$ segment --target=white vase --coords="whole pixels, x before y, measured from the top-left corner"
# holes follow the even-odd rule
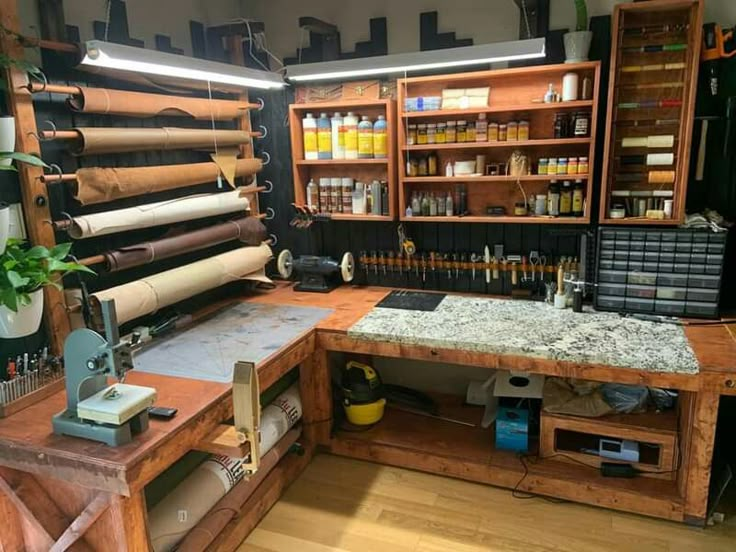
[[[0,256],[4,253],[10,229],[10,209],[8,205],[4,203],[0,202]]]
[[[33,334],[38,331],[41,323],[43,312],[43,290],[39,289],[31,293],[31,303],[28,305],[22,305],[18,307],[18,312],[14,312],[3,305],[0,305],[0,338],[7,338],[5,339],[25,337]]]
[[[565,63],[577,63],[587,61],[590,47],[593,35],[592,31],[575,31],[563,35],[564,46],[566,59]]]
[[[14,152],[15,150],[16,133],[15,126],[15,121],[13,117],[0,117],[0,152]],[[11,159],[0,160],[0,165],[7,166],[11,165],[12,161]]]

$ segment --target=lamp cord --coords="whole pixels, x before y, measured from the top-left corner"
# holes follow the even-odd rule
[[[527,34],[527,38],[530,39],[532,38],[531,28],[530,26],[527,7],[525,0],[521,0],[521,9],[523,16],[526,28]]]
[[[108,43],[108,36],[110,24],[112,0],[107,0],[106,9],[105,28],[104,37],[104,41]]]

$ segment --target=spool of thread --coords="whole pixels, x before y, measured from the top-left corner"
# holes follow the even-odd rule
[[[562,101],[575,101],[578,99],[579,77],[577,73],[568,72],[563,76],[562,91]]]
[[[669,219],[672,218],[673,210],[673,200],[669,199],[665,199],[667,200],[664,200],[664,206],[663,210],[664,212],[665,218]]]
[[[651,166],[670,165],[674,164],[674,154],[670,153],[657,153],[655,154],[648,154],[646,160],[646,164]]]
[[[675,178],[676,174],[675,171],[650,171],[648,174],[648,182],[651,184],[670,184],[675,182]]]
[[[674,135],[650,135],[652,136],[640,137],[631,137],[623,138],[622,143],[622,148],[659,148],[674,147]]]

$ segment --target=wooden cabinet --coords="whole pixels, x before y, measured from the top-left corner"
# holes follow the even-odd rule
[[[451,222],[588,224],[590,220],[593,185],[591,175],[594,164],[600,65],[597,61],[575,64],[546,65],[523,68],[402,79],[398,81],[398,108],[400,113],[398,127],[399,211],[401,220],[412,221]],[[414,126],[452,122],[465,121],[469,127],[484,116],[489,124],[507,125],[511,122],[525,121],[529,123],[528,140],[495,140],[491,130],[487,140],[458,142],[435,143],[418,143],[421,139],[413,140]],[[581,181],[584,188],[584,210],[582,216],[572,217],[535,216],[533,209],[526,216],[514,216],[515,204],[524,201],[524,194],[533,206],[532,196],[546,194],[553,179],[559,183]],[[407,111],[405,98],[441,97],[443,90],[490,88],[488,100],[483,106],[465,109],[439,109],[428,111]],[[453,195],[459,187],[464,189],[467,207],[466,213],[449,216],[421,216],[414,212],[410,218],[406,210],[414,193]],[[570,174],[539,174],[539,159],[587,158],[587,170]],[[577,100],[544,104],[543,99],[550,85],[561,94],[563,86],[563,76],[572,72],[578,77]],[[515,150],[526,155],[530,163],[529,174],[518,178],[506,175],[506,169],[492,167],[506,164]],[[446,176],[446,165],[460,160],[475,161],[479,155],[483,170],[481,174],[462,176]],[[437,155],[437,175],[410,176],[408,164],[431,153]],[[576,138],[573,132],[554,132],[557,114],[567,122],[578,113],[587,120],[588,130]],[[503,207],[504,215],[488,216],[488,207]],[[582,98],[583,80],[591,88],[586,100]]]
[[[290,126],[294,183],[295,203],[300,206],[307,205],[307,186],[311,178],[318,186],[320,178],[349,178],[367,185],[377,180],[387,182],[388,186],[388,214],[379,215],[365,214],[360,215],[334,210],[329,207],[319,209],[322,214],[336,220],[390,221],[396,219],[396,143],[395,139],[396,119],[395,101],[388,99],[363,100],[293,104],[289,106],[289,122]],[[387,157],[380,159],[322,159],[306,160],[304,155],[303,128],[302,122],[307,113],[311,113],[318,119],[321,113],[327,113],[330,118],[336,112],[340,112],[343,116],[349,111],[359,116],[367,115],[374,123],[379,115],[385,116],[387,123]]]
[[[603,224],[659,224],[680,225],[684,219],[702,28],[703,1],[699,0],[654,0],[646,2],[615,5],[613,19],[613,41],[608,99],[608,109],[600,215]]]

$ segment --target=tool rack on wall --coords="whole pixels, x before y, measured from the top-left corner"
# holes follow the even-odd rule
[[[613,35],[600,212],[600,221],[604,224],[641,224],[680,225],[684,220],[702,31],[703,0],[654,0],[649,2],[617,4],[614,8],[612,27]]]
[[[586,224],[590,222],[594,186],[592,181],[595,153],[595,142],[600,82],[600,62],[587,62],[575,64],[549,65],[425,77],[399,79],[397,87],[399,114],[398,118],[399,212],[402,220],[409,222],[445,222],[564,224]],[[526,120],[530,122],[529,140],[408,144],[409,125],[459,120],[474,124],[480,114],[485,114],[489,122],[504,124],[510,121]],[[523,186],[527,196],[546,192],[550,181],[577,180],[585,181],[585,208],[583,217],[513,216],[515,203],[524,199],[518,185]],[[515,149],[530,157],[530,174],[516,178],[505,174],[468,176],[445,176],[445,165],[460,160],[474,160],[477,154],[486,154],[488,163],[505,163]],[[413,192],[448,193],[458,185],[466,186],[468,212],[462,215],[446,216],[405,216]],[[475,108],[406,111],[405,99],[416,97],[441,97],[444,89],[490,87],[488,106]],[[560,92],[563,75],[570,72],[578,74],[580,84],[585,76],[592,80],[592,99],[561,102],[543,103],[542,99],[550,83]],[[539,175],[536,169],[538,159],[573,154],[588,157],[589,172],[582,174]],[[571,113],[577,111],[590,112],[589,134],[582,138],[554,138],[555,112]],[[407,161],[433,151],[438,155],[438,176],[409,176],[406,171]],[[506,214],[502,216],[486,215],[489,206],[504,206]]]

